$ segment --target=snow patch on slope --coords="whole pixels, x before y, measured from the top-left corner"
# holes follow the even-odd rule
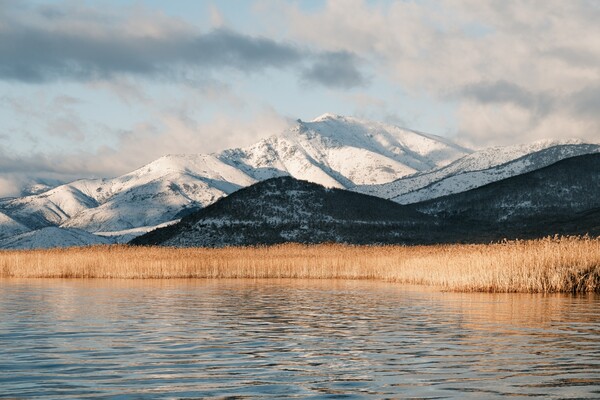
[[[29,231],[29,229],[8,216],[0,212],[0,240],[6,238],[14,236]]]
[[[0,241],[0,248],[5,249],[23,249],[46,248],[86,246],[102,244],[107,244],[114,243],[109,239],[100,237],[82,230],[74,229],[67,229],[55,227],[47,227],[41,229],[25,233],[6,239]]]
[[[178,223],[180,219],[169,221],[158,225],[152,226],[146,226],[129,229],[125,230],[108,232],[96,232],[95,235],[107,238],[116,243],[127,243],[136,237],[156,229],[172,225]]]

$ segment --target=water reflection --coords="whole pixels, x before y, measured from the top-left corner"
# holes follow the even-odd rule
[[[600,296],[592,295],[457,294],[377,282],[360,281],[242,280],[161,280],[157,281],[81,280],[0,280],[0,397],[121,397],[219,398],[229,396],[315,397],[343,395],[384,397],[471,398],[511,396],[600,397]]]

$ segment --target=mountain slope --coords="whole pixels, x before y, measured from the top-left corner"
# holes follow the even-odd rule
[[[208,155],[182,156],[166,156],[125,176],[103,181],[90,191],[98,193],[99,206],[85,210],[67,221],[61,226],[84,229],[91,232],[104,231],[118,231],[140,227],[157,225],[180,217],[186,208],[195,210],[209,204],[241,187],[248,186],[256,181],[252,178],[220,161],[216,157]]]
[[[388,182],[401,176],[443,165],[470,152],[443,138],[402,129],[394,126],[327,114],[310,122],[299,121],[284,133],[263,140],[245,149],[233,149],[210,155],[171,155],[163,157],[135,171],[113,179],[87,179],[60,186],[42,194],[6,201],[0,204],[0,211],[31,229],[53,226],[82,229],[91,232],[105,232],[129,230],[145,226],[152,226],[173,220],[208,205],[238,189],[269,178],[289,175],[331,187],[348,188],[359,184]]]
[[[49,226],[54,226],[59,225],[80,212],[94,207],[98,206],[98,202],[93,198],[79,190],[75,185],[63,185],[38,195],[33,195],[20,198],[6,200],[0,204],[0,211],[9,216],[10,218],[31,229],[38,229]]]
[[[178,220],[168,221],[164,223],[154,226],[147,226],[134,228],[126,230],[119,231],[103,232],[97,232],[93,234],[100,236],[106,238],[115,243],[122,244],[127,243],[136,237],[137,237],[153,230],[174,224],[180,221],[179,218]]]
[[[109,244],[113,242],[106,238],[100,237],[84,231],[72,229],[66,229],[55,227],[48,227],[17,235],[0,241],[0,248],[5,249],[23,249],[46,248],[65,247],[86,246],[100,244]]]
[[[29,231],[29,229],[8,216],[0,212],[0,240],[20,234]]]
[[[415,174],[386,184],[376,185],[358,186],[352,190],[389,199],[402,204],[415,203],[455,193],[459,193],[507,178],[545,167],[563,159],[580,155],[600,152],[600,145],[572,141],[541,141],[526,145],[490,148],[470,154],[444,167],[427,172]]]
[[[476,189],[408,206],[413,209],[443,219],[449,225],[464,227],[466,232],[472,233],[464,238],[471,241],[478,239],[499,239],[505,237],[536,237],[554,234],[587,234],[600,235],[600,154],[592,154],[568,158],[541,169],[486,185]]]
[[[313,243],[328,242],[340,242],[361,244],[372,243],[410,243],[428,240],[436,236],[420,229],[421,225],[435,226],[434,219],[415,211],[386,200],[338,189],[329,189],[322,186],[288,177],[270,179],[240,190],[208,207],[182,219],[180,223],[156,230],[134,239],[131,243],[139,245],[196,246],[216,246],[270,244],[289,242]]]

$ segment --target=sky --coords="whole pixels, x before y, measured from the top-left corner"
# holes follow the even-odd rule
[[[68,181],[84,177],[112,177],[128,172],[168,153],[208,153],[251,144],[264,137],[279,133],[297,118],[309,121],[326,112],[380,121],[446,137],[472,148],[515,144],[548,138],[577,138],[597,143],[600,137],[600,0],[448,0],[396,1],[342,0],[270,1],[266,0],[74,1],[0,0],[0,197],[18,194],[32,179]]]

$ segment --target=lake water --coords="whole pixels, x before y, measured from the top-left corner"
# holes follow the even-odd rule
[[[600,398],[600,296],[594,295],[457,294],[371,281],[267,280],[176,280],[146,281],[100,280],[20,280],[0,279],[0,398],[184,398],[271,397],[474,398],[515,397]]]

